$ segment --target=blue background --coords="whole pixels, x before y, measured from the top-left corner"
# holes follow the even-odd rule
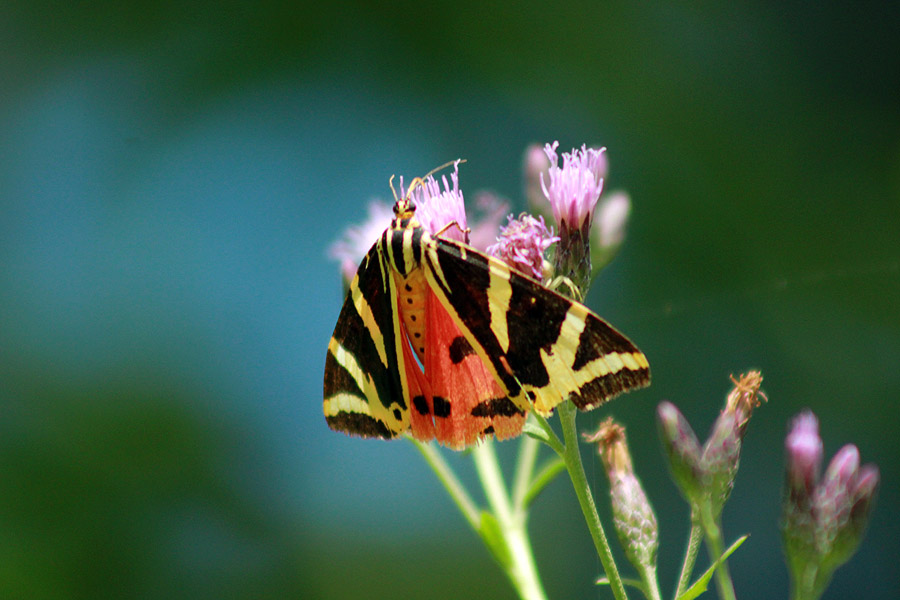
[[[730,563],[740,599],[786,597],[787,583],[778,534],[783,438],[789,418],[807,406],[818,414],[828,456],[849,441],[881,468],[883,482],[868,538],[850,564],[838,571],[827,597],[897,598],[900,554],[898,471],[900,411],[900,16],[894,4],[720,3],[412,3],[81,3],[7,2],[0,27],[0,419],[0,598],[409,598],[513,598],[513,591],[410,443],[354,440],[327,430],[320,410],[324,353],[343,298],[337,269],[325,250],[375,197],[390,199],[389,175],[417,175],[462,156],[461,185],[470,200],[478,189],[492,189],[524,209],[520,160],[527,143],[560,140],[563,149],[587,143],[607,145],[611,167],[606,189],[627,189],[635,204],[625,249],[594,285],[588,303],[637,342],[651,360],[654,385],[579,418],[584,431],[611,414],[627,426],[634,460],[661,522],[660,575],[667,595],[674,583],[687,531],[687,510],[665,473],[652,419],[660,399],[676,402],[702,437],[718,413],[732,373],[761,368],[770,400],[751,421],[736,487],[724,516],[727,538],[753,534]],[[562,476],[537,500],[530,524],[538,563],[550,598],[609,596],[590,584],[601,570],[569,483]],[[586,468],[604,515],[606,483],[599,460],[585,448]],[[472,481],[465,455],[449,459]],[[516,442],[501,445],[504,460],[512,459]]]

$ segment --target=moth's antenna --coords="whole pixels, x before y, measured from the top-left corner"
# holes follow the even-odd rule
[[[467,159],[460,159],[462,158],[456,160],[445,163],[433,169],[420,178],[423,180],[428,178],[428,177],[441,170],[457,163],[465,163]]]
[[[433,169],[423,176],[414,178],[410,183],[406,196],[408,198],[410,197],[413,190],[418,186],[423,186],[426,179],[435,173],[449,166],[460,163],[465,163],[467,159],[459,159],[447,162]]]
[[[392,191],[392,192],[395,202],[398,202],[399,200],[397,193],[392,183],[393,180],[395,176],[396,175],[392,174],[389,180],[389,185]]]

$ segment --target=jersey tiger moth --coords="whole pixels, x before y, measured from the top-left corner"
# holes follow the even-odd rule
[[[413,187],[394,205],[394,219],[365,256],[352,282],[327,350],[324,381],[324,412],[328,425],[334,430],[365,437],[393,438],[409,432],[420,441],[434,440],[458,450],[492,434],[500,440],[519,435],[529,409],[548,416],[557,404],[569,399],[581,410],[593,409],[621,392],[650,384],[648,359],[634,344],[581,303],[572,301],[504,263],[461,242],[428,233],[417,220],[411,194]]]

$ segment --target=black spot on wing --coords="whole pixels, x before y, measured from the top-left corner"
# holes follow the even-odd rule
[[[524,415],[523,411],[516,407],[514,403],[505,397],[483,401],[476,405],[471,411],[471,415],[477,417],[483,417],[500,416],[509,417],[519,415]]]
[[[446,286],[440,277],[436,277],[437,283],[465,326],[485,352],[511,396],[519,396],[520,385],[515,376],[504,367],[504,352],[491,328],[491,317],[487,293],[490,279],[488,257],[467,246],[463,246],[456,242],[439,238],[429,238],[437,250],[438,263],[431,268],[440,271],[446,281]],[[462,258],[462,248],[465,248],[466,258]],[[427,261],[431,260],[430,256],[426,255]]]
[[[457,336],[451,343],[449,347],[449,356],[453,364],[460,364],[465,358],[465,357],[474,353],[474,351],[468,341],[462,336]]]
[[[412,402],[413,406],[417,412],[421,415],[426,415],[430,414],[430,410],[425,397],[420,395],[413,397]]]
[[[444,418],[450,416],[451,412],[451,405],[444,397],[434,396],[433,398],[434,416]]]

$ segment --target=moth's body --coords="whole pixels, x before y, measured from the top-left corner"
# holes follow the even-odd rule
[[[398,205],[395,209],[395,213],[399,212],[392,221],[391,226],[383,233],[380,241],[382,248],[389,249],[388,258],[392,267],[392,274],[398,294],[398,306],[408,338],[421,364],[425,362],[426,306],[426,283],[424,273],[421,267],[421,247],[431,243],[431,237],[418,222],[412,211]]]
[[[570,399],[581,409],[594,408],[622,391],[649,384],[649,368],[645,357],[633,344],[581,304],[571,301],[499,261],[460,242],[429,234],[417,221],[411,201],[405,197],[394,206],[395,218],[366,256],[354,278],[331,341],[326,362],[324,411],[330,427],[350,434],[390,438],[409,431],[420,440],[433,439],[459,449],[492,434],[501,439],[519,434],[529,409],[548,415],[558,403]]]

